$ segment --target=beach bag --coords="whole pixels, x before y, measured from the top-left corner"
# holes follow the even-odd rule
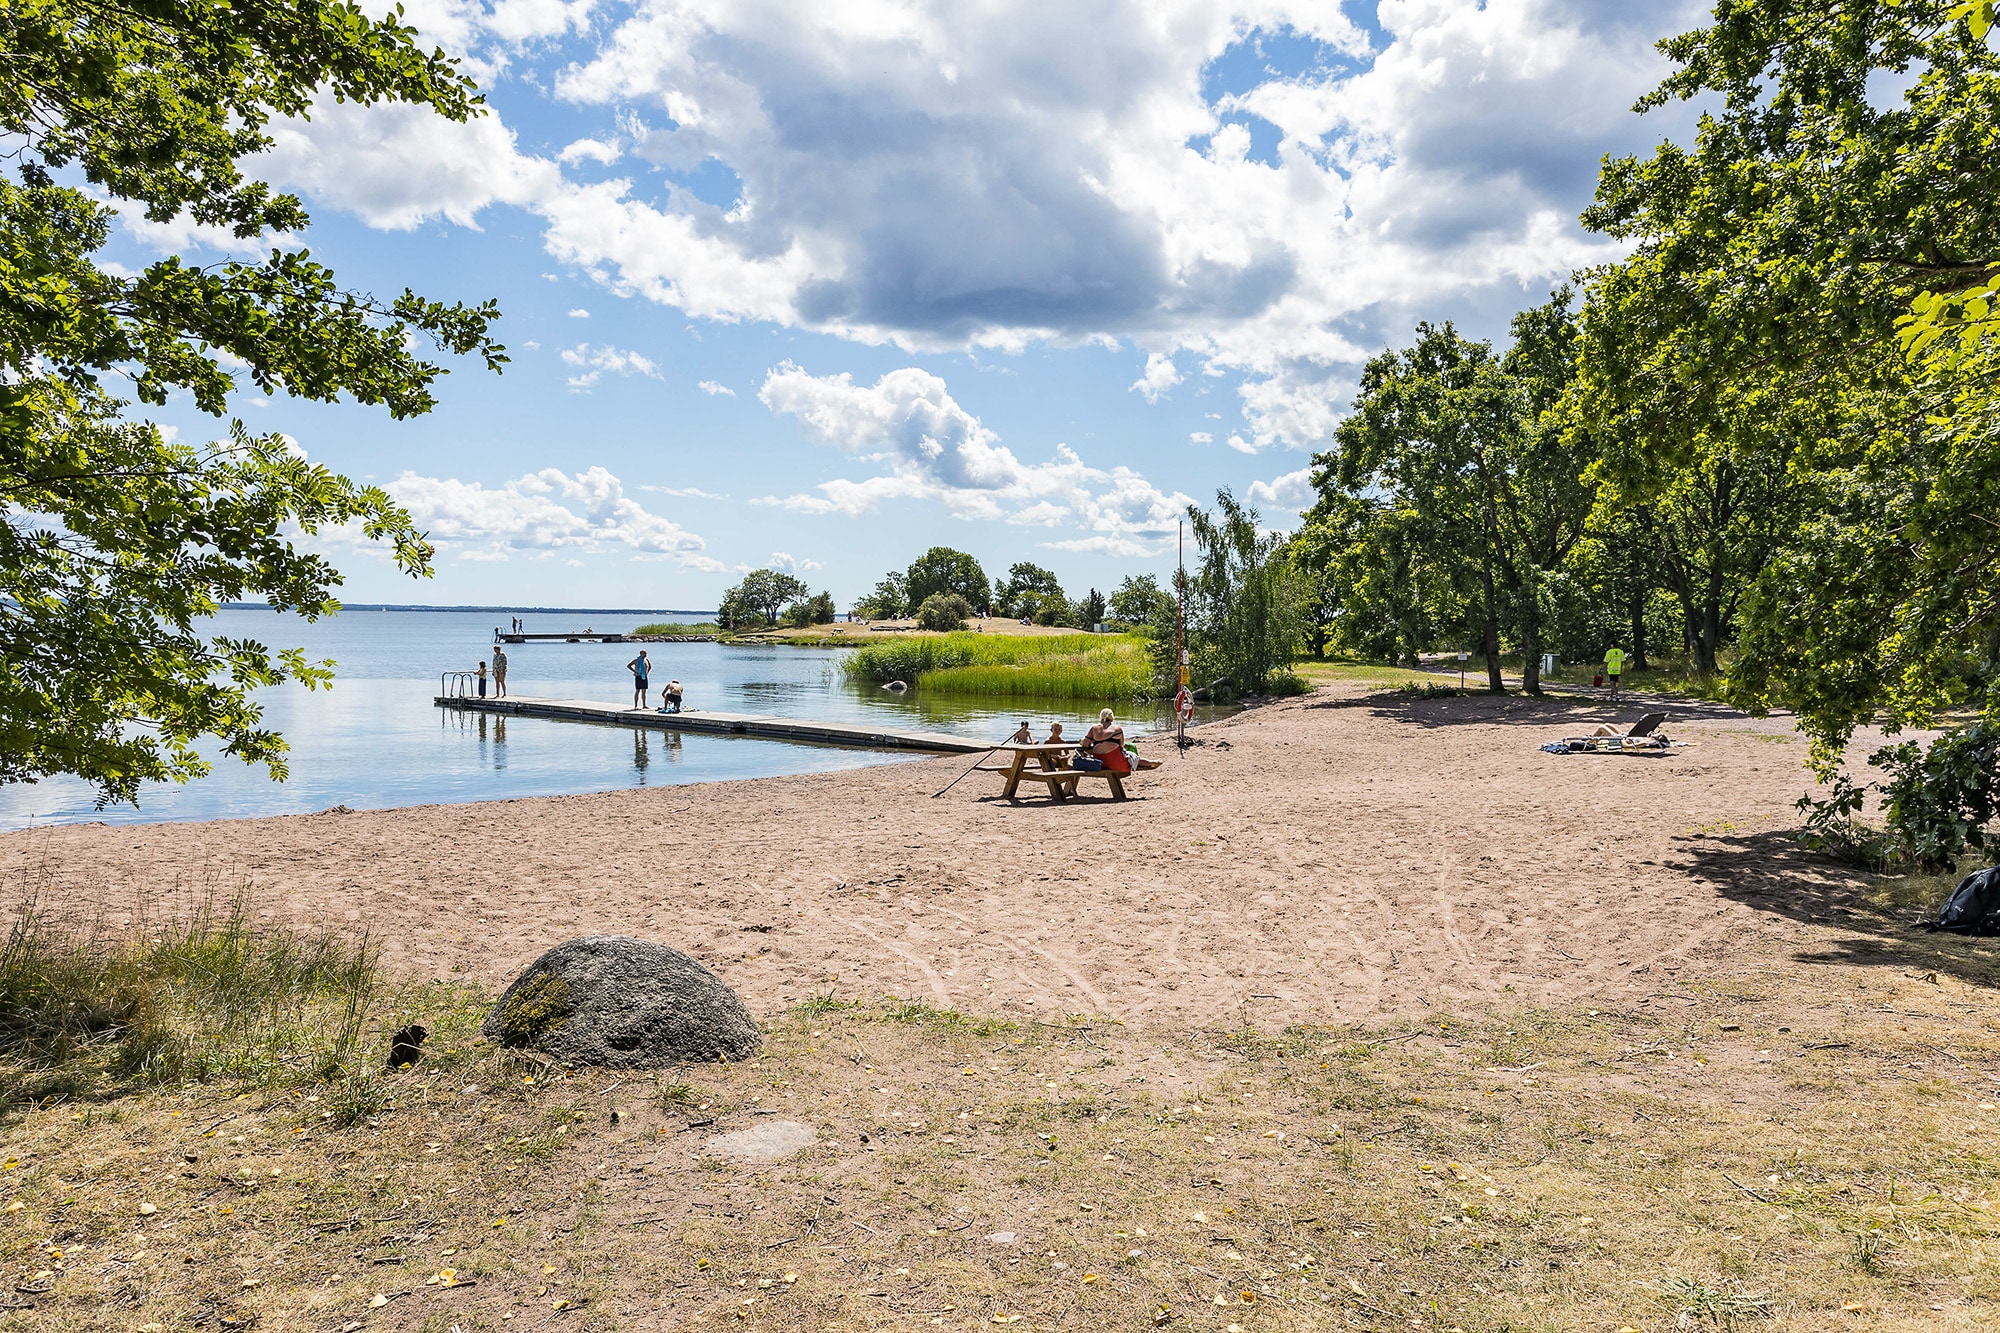
[[[1086,754],[1079,754],[1071,761],[1071,767],[1078,771],[1093,772],[1102,770],[1105,766],[1104,761],[1097,756]]]
[[[1929,929],[1973,935],[2000,935],[2000,868],[1989,868],[1968,876],[1957,886],[1933,923],[1926,923]]]

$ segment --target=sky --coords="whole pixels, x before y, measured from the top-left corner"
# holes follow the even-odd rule
[[[1310,503],[1309,462],[1350,405],[1361,365],[1427,318],[1504,342],[1508,319],[1576,271],[1619,254],[1578,224],[1602,159],[1688,135],[1689,111],[1631,112],[1667,69],[1654,44],[1703,20],[1688,0],[1060,0],[650,0],[404,0],[406,20],[479,81],[490,114],[456,125],[422,108],[318,104],[309,118],[278,123],[256,174],[304,198],[314,219],[301,244],[357,289],[501,304],[505,374],[455,361],[429,416],[398,423],[378,409],[238,395],[231,408],[255,432],[285,432],[310,458],[389,490],[438,546],[435,577],[415,584],[352,533],[314,538],[346,573],[345,601],[712,607],[745,570],[776,566],[832,591],[842,608],[934,544],[971,551],[996,578],[1023,559],[1053,569],[1072,596],[1173,567],[1177,517],[1228,486],[1284,528]],[[124,219],[109,258],[133,268],[170,252],[207,264],[235,252],[226,235]],[[178,399],[156,415],[184,439],[220,437],[225,426]]]

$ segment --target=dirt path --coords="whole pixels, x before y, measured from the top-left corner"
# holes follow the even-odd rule
[[[1803,863],[1774,832],[1795,823],[1804,746],[1781,721],[1754,722],[1715,708],[1681,708],[1665,729],[1692,744],[1661,759],[1545,756],[1535,745],[1611,715],[1588,703],[1343,696],[1322,691],[1203,729],[1204,744],[1140,779],[1133,802],[999,803],[996,778],[974,774],[940,801],[928,798],[964,765],[946,759],[835,774],[545,799],[201,824],[73,827],[0,836],[0,872],[78,910],[173,912],[201,894],[243,888],[261,914],[370,930],[393,966],[427,976],[460,970],[498,983],[555,941],[582,932],[628,932],[690,948],[765,1013],[816,993],[896,995],[943,1007],[1023,1013],[1091,1011],[1136,1022],[1327,1021],[1503,1002],[1629,997],[1695,965],[1727,967],[1732,945],[1841,912],[1847,877]]]

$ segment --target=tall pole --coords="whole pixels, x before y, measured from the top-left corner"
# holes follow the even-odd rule
[[[1177,677],[1179,688],[1176,696],[1175,709],[1178,723],[1177,736],[1178,747],[1184,750],[1187,744],[1185,733],[1189,696],[1189,680],[1188,657],[1185,645],[1185,615],[1184,518],[1177,524],[1177,604],[1176,655]]]

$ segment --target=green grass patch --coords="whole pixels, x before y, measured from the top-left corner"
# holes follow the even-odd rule
[[[119,932],[61,921],[36,900],[22,906],[0,954],[0,1104],[95,1098],[137,1085],[221,1079],[252,1087],[334,1078],[350,1064],[377,981],[377,954],[365,940],[283,929],[252,929],[240,900],[220,913],[206,907],[187,920],[144,931]]]
[[[864,645],[841,663],[848,678],[872,684],[903,679],[926,692],[944,695],[1060,699],[1139,699],[1152,697],[1156,688],[1143,640],[1135,636],[1089,634],[1026,636],[958,633]]]

